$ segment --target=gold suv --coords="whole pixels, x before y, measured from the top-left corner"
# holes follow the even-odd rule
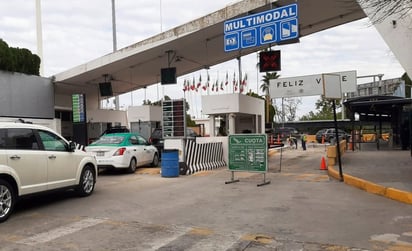
[[[46,127],[38,125],[23,123],[0,122],[0,223],[8,219],[14,208],[16,201],[21,197],[37,193],[62,189],[73,189],[81,196],[87,196],[93,193],[97,175],[97,165],[95,157],[83,151],[77,150],[74,142],[69,142],[57,133]]]

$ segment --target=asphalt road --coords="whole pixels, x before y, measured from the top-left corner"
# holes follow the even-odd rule
[[[22,201],[8,221],[0,225],[0,250],[201,250],[347,250],[412,250],[412,206],[366,192],[329,178],[325,171],[319,170],[320,160],[325,150],[321,148],[310,148],[306,151],[298,150],[287,150],[269,157],[269,168],[266,178],[272,183],[257,187],[263,180],[263,174],[239,172],[235,173],[235,178],[240,178],[238,183],[224,184],[231,179],[231,173],[225,168],[174,178],[162,178],[158,173],[159,169],[140,169],[134,175],[115,172],[103,172],[99,177],[95,192],[91,197],[77,198],[72,192],[61,192],[41,197],[35,197]]]

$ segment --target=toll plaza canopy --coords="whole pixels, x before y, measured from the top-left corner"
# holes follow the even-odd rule
[[[378,121],[384,118],[388,118],[388,121],[398,121],[401,114],[404,109],[411,109],[412,101],[411,99],[401,98],[403,97],[389,96],[375,95],[371,96],[352,98],[344,102],[349,117],[354,118],[354,114],[357,113],[360,115],[360,119],[366,121],[371,121],[375,120]]]
[[[160,74],[161,68],[176,67],[176,73],[177,77],[202,69],[267,48],[276,44],[264,45],[226,52],[224,48],[224,22],[228,20],[247,16],[296,3],[298,7],[298,25],[299,37],[307,35],[366,17],[365,13],[355,0],[348,0],[344,1],[338,0],[280,0],[276,1],[264,0],[243,0],[233,4],[202,17],[116,51],[58,74],[54,76],[56,85],[55,93],[64,95],[79,92],[98,93],[100,83],[108,80],[112,83],[113,95],[118,95],[139,89],[160,82]],[[289,42],[298,42],[298,38]]]

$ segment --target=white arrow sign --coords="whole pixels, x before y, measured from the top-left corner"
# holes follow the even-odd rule
[[[320,95],[324,93],[323,84],[323,74],[317,74],[315,75],[311,75],[296,77],[289,78],[271,79],[269,82],[269,93],[272,98],[288,97],[292,97],[311,96]],[[342,93],[350,92],[354,92],[357,90],[356,81],[356,71],[347,71],[343,72],[332,73],[340,75],[341,79],[341,89]]]

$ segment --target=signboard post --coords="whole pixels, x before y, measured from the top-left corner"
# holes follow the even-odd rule
[[[236,182],[240,181],[234,179],[234,171],[241,171],[263,173],[263,183],[257,185],[260,186],[265,185],[270,183],[270,181],[266,181],[267,165],[267,134],[235,134],[233,135],[229,135],[229,169],[231,172],[231,180],[224,183],[227,184]]]

